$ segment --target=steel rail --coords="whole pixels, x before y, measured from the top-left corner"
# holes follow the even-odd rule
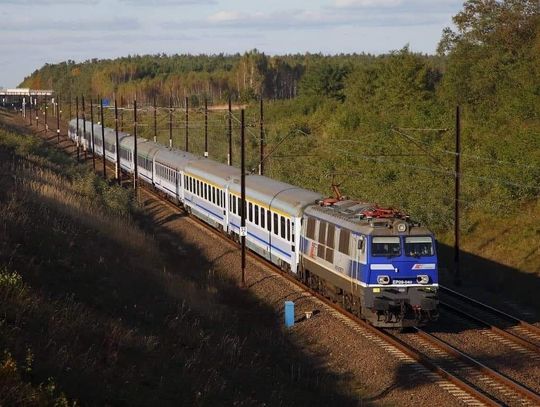
[[[436,347],[457,359],[473,367],[477,370],[481,372],[522,396],[536,405],[540,405],[540,395],[514,380],[506,376],[487,366],[442,340],[427,332],[419,328],[415,328],[415,329],[419,336],[431,344]]]
[[[442,301],[439,301],[439,306],[448,310],[451,312],[471,321],[481,326],[488,328],[493,332],[511,341],[536,353],[540,354],[540,346],[526,340],[516,335],[487,322],[473,315],[468,313]]]
[[[505,319],[523,328],[531,333],[536,336],[540,336],[540,328],[500,310],[476,300],[442,285],[439,285],[439,291],[443,292],[457,298],[462,301],[470,304],[496,315],[501,318]]]

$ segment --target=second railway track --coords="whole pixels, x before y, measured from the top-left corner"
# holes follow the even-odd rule
[[[432,334],[420,329],[415,329],[414,332],[405,334],[389,332],[389,334],[397,337],[416,349],[421,349],[421,352],[443,368],[451,372],[462,380],[489,396],[495,404],[514,406],[535,406],[540,405],[540,395],[531,390],[517,381],[489,367],[467,354]]]
[[[450,312],[469,320],[481,326],[489,328],[493,333],[502,337],[506,340],[512,342],[516,345],[528,350],[540,358],[540,328],[502,311],[443,286],[440,286],[439,290],[442,307]]]

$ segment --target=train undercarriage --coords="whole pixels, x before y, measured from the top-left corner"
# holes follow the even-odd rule
[[[423,326],[430,322],[438,319],[438,302],[436,290],[429,287],[410,287],[396,288],[392,287],[375,289],[363,287],[357,284],[351,285],[350,289],[338,286],[305,268],[300,268],[299,277],[307,286],[333,302],[339,304],[346,310],[378,327],[385,328],[402,328]]]

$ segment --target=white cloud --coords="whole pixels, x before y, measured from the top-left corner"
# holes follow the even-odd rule
[[[61,5],[71,5],[69,4],[77,5],[96,4],[101,0],[0,0],[0,4],[3,4],[19,6],[38,6]]]
[[[137,19],[129,18],[119,18],[103,20],[80,19],[62,20],[52,20],[36,19],[24,17],[17,18],[3,22],[0,26],[0,32],[22,32],[51,31],[58,31],[93,32],[97,31],[102,32],[125,31],[138,30],[141,26]]]
[[[334,0],[335,7],[370,7],[374,6],[379,7],[385,7],[398,5],[402,3],[402,0]]]
[[[122,3],[127,3],[128,5],[139,6],[174,6],[205,5],[216,4],[217,0],[118,0]]]
[[[245,19],[250,18],[248,14],[235,11],[220,11],[216,13],[209,16],[208,19],[211,22],[231,22]]]
[[[164,22],[161,26],[165,29],[215,29],[224,28],[238,30],[265,30],[269,31],[310,29],[311,30],[321,30],[340,27],[369,27],[400,26],[404,27],[426,25],[439,24],[446,16],[428,9],[419,14],[416,10],[390,9],[352,12],[348,9],[330,8],[322,10],[301,10],[295,9],[283,10],[265,13],[261,12],[243,12],[232,10],[222,10],[210,15],[206,19],[196,20],[179,20]]]

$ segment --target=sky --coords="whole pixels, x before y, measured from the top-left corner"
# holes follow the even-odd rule
[[[451,25],[451,17],[461,10],[463,0],[186,0],[0,0],[0,87],[15,87],[27,76],[46,63],[56,63],[70,59],[79,62],[94,58],[111,58],[136,54],[178,53],[207,54],[244,52],[255,48],[269,55],[304,52],[331,54],[361,52],[378,54],[400,49],[408,43],[413,52],[434,53],[443,28]]]

